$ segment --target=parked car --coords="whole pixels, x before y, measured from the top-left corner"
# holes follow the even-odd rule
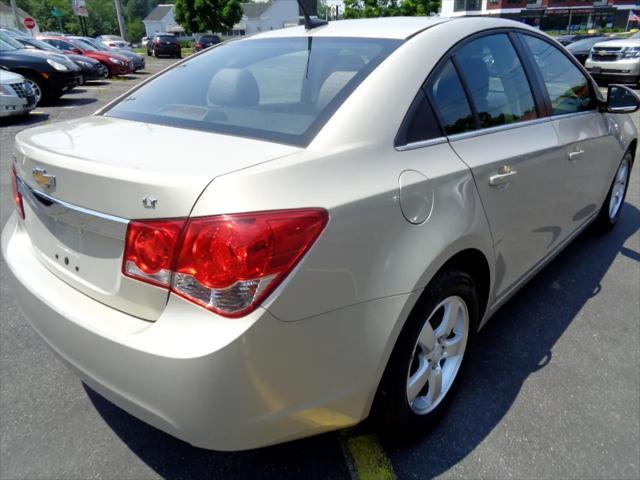
[[[195,50],[200,51],[211,46],[221,43],[221,38],[217,35],[212,35],[206,34],[208,35],[203,35],[199,37],[195,44]]]
[[[153,56],[157,57],[162,56],[166,56],[178,58],[181,58],[181,47],[177,38],[171,34],[155,34],[152,39],[148,42],[146,47],[148,56]]]
[[[13,168],[16,209],[4,228],[1,244],[14,297],[47,344],[94,390],[141,419],[198,447],[226,450],[253,448],[353,425],[371,414],[384,428],[406,434],[431,426],[445,411],[469,362],[476,332],[523,285],[591,223],[606,231],[619,220],[639,137],[629,113],[638,110],[640,98],[627,87],[612,86],[606,100],[583,67],[544,33],[518,22],[489,17],[391,17],[333,22],[319,29],[299,27],[270,31],[213,48],[177,64],[88,118],[47,124],[16,134]],[[117,155],[105,144],[118,144]]]
[[[566,48],[582,65],[584,65],[591,52],[591,48],[597,43],[606,42],[612,40],[609,36],[597,36],[579,40],[568,45]]]
[[[28,115],[27,114],[36,107],[36,95],[31,86],[23,76],[9,71],[3,67],[0,67],[0,117]]]
[[[145,68],[146,64],[145,59],[142,55],[139,55],[129,50],[123,49],[111,49],[101,42],[90,37],[71,36],[68,37],[78,42],[87,44],[92,47],[93,47],[102,52],[114,52],[124,57],[132,63],[134,72]]]
[[[585,63],[585,67],[598,82],[608,82],[625,83],[640,86],[640,32],[638,32],[626,39],[617,39],[603,43],[596,43],[592,48],[590,56]]]
[[[103,43],[108,47],[114,49],[126,49],[130,50],[131,46],[130,43],[118,36],[112,35],[103,35],[96,37],[96,41],[97,40]]]
[[[84,55],[70,54],[66,54],[62,51],[51,45],[35,38],[27,37],[16,37],[15,40],[27,48],[31,48],[58,54],[64,55],[81,69],[82,83],[89,81],[100,80],[108,77],[109,71],[106,66],[97,60]]]
[[[39,36],[37,38],[53,46],[66,53],[71,53],[85,56],[99,61],[107,67],[111,76],[126,75],[133,71],[133,63],[126,58],[114,52],[103,52],[94,47],[84,43],[76,42],[66,37],[57,37]]]
[[[81,83],[81,77],[80,68],[64,56],[25,48],[19,43],[4,33],[0,32],[0,65],[13,72],[22,75],[30,86],[35,95],[37,105],[42,100],[55,100],[73,88]]]
[[[573,43],[581,40],[590,38],[600,36],[600,34],[569,34],[565,35],[562,35],[554,38],[565,47]]]

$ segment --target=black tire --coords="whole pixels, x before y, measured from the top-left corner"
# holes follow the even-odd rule
[[[475,283],[472,277],[463,271],[456,269],[442,271],[433,279],[414,308],[401,333],[393,350],[377,392],[372,410],[373,420],[381,433],[393,435],[401,433],[404,437],[407,433],[417,433],[431,428],[441,419],[454,396],[469,359],[479,321],[479,303]],[[427,320],[441,302],[451,296],[460,297],[466,305],[469,318],[467,342],[459,369],[446,393],[434,409],[424,414],[418,414],[411,408],[407,395],[407,376],[412,363],[418,337]]]
[[[152,56],[151,52],[148,48],[147,51],[147,56]]]
[[[612,230],[617,223],[625,200],[630,178],[630,174],[633,164],[633,155],[631,151],[627,151],[623,157],[617,169],[606,197],[598,215],[594,223],[595,228],[600,232],[605,233]],[[610,213],[610,204],[618,178],[618,173],[625,163],[626,162],[628,170],[627,173],[627,178],[619,207],[613,216]]]

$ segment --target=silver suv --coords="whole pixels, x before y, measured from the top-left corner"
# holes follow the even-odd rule
[[[596,43],[591,50],[590,55],[585,64],[586,68],[596,81],[609,81],[636,85],[640,85],[640,31],[629,38]]]

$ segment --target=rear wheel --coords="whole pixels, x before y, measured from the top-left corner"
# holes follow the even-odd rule
[[[631,151],[628,151],[623,158],[615,174],[612,184],[598,216],[596,220],[596,226],[602,231],[609,231],[615,226],[619,218],[623,203],[625,199],[628,186],[633,159]]]
[[[442,417],[454,394],[469,356],[468,352],[474,339],[478,324],[479,302],[473,278],[460,270],[447,270],[437,275],[431,283],[414,309],[398,339],[384,374],[374,405],[374,415],[384,431],[396,433],[429,428]]]

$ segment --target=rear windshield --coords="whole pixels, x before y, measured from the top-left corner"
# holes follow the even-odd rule
[[[172,35],[159,35],[155,38],[161,41],[165,42],[170,41],[168,42],[176,43],[177,41],[176,37]]]
[[[215,132],[301,146],[306,146],[335,111],[372,70],[400,45],[400,40],[356,38],[289,37],[289,38],[247,40],[222,44],[170,70],[125,98],[104,114],[108,116],[164,125]]]

